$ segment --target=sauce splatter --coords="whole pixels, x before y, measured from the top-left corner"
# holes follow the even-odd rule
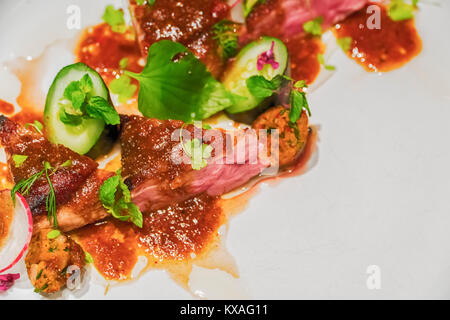
[[[130,28],[124,34],[113,32],[108,24],[104,23],[88,28],[83,32],[76,51],[77,60],[86,64],[97,71],[107,83],[122,74],[119,65],[121,59],[128,58],[126,69],[133,72],[141,72],[145,63],[142,56],[134,34]]]
[[[218,197],[213,198],[205,195],[201,195],[164,209],[151,212],[144,214],[144,221],[142,230],[128,223],[124,223],[113,219],[75,231],[73,235],[87,252],[93,257],[97,269],[107,280],[123,280],[130,279],[132,271],[140,254],[147,257],[149,266],[160,268],[169,264],[185,263],[203,254],[218,237],[218,230],[225,221]]]
[[[325,48],[321,40],[316,37],[305,35],[295,37],[284,40],[287,47],[291,61],[291,77],[296,80],[305,80],[308,85],[314,82],[321,70],[321,66],[318,59],[318,55],[323,53]]]
[[[9,115],[13,113],[14,111],[14,105],[12,105],[12,104],[0,99],[0,114]]]
[[[0,190],[9,189],[11,189],[13,186],[9,172],[8,165],[5,163],[0,163]]]
[[[369,29],[366,24],[368,18],[367,9],[368,5],[376,5],[375,3],[371,3],[349,17],[341,23],[336,25],[334,29],[335,35],[339,38],[351,37],[352,41],[347,54],[364,67],[367,71],[376,72],[387,72],[402,66],[419,54],[422,48],[422,42],[416,30],[413,19],[401,21],[393,21],[389,16],[385,7],[381,5],[377,4],[380,9],[380,28]]]

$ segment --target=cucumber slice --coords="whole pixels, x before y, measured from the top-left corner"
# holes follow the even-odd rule
[[[48,92],[44,113],[44,121],[47,137],[50,141],[56,144],[61,144],[80,154],[86,154],[96,143],[100,137],[105,127],[105,121],[98,119],[83,119],[79,125],[67,125],[60,120],[60,112],[62,108],[60,103],[63,98],[66,87],[73,81],[79,81],[85,74],[89,75],[93,83],[93,88],[92,95],[101,97],[109,101],[109,92],[107,87],[100,75],[93,69],[82,63],[76,63],[65,67],[57,74]]]
[[[246,111],[254,108],[263,102],[264,99],[257,98],[252,95],[247,88],[246,81],[249,78],[256,75],[260,75],[269,80],[278,75],[284,74],[288,65],[288,52],[286,47],[282,41],[276,38],[270,37],[262,37],[261,39],[250,43],[241,50],[230,67],[225,73],[223,83],[228,90],[236,96],[233,106],[225,110],[230,113],[237,113]],[[276,61],[280,64],[276,70],[270,65],[266,64],[260,72],[257,68],[258,56],[271,49],[272,43],[274,43],[274,54]]]

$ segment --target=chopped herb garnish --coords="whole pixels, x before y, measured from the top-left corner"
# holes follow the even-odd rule
[[[16,168],[18,168],[27,160],[28,156],[26,155],[22,155],[14,154],[13,156],[12,154],[12,159]]]
[[[64,99],[60,101],[61,108],[59,115],[60,120],[67,125],[76,126],[80,125],[84,119],[98,119],[102,120],[109,125],[115,125],[120,123],[120,119],[118,113],[108,101],[102,97],[93,95],[94,86],[91,77],[86,73],[79,81],[73,81],[64,89]]]
[[[25,128],[31,127],[35,129],[38,133],[42,134],[43,126],[44,125],[40,122],[36,120],[32,123],[27,123],[25,124]]]
[[[406,20],[410,19],[414,17],[414,10],[415,10],[417,6],[418,0],[415,1],[413,0],[410,5],[403,0],[391,0],[391,1],[388,7],[388,14],[390,18],[394,21],[399,21]]]
[[[46,208],[48,215],[48,219],[50,223],[53,223],[54,228],[58,228],[58,224],[56,214],[56,198],[54,189],[50,178],[58,169],[63,167],[67,167],[71,165],[71,161],[67,160],[61,165],[53,169],[49,162],[45,161],[43,165],[44,167],[41,171],[37,172],[28,178],[20,181],[12,188],[11,193],[11,197],[15,206],[15,195],[17,192],[23,195],[27,195],[35,182],[39,179],[44,176],[47,181],[50,189],[46,199]]]
[[[125,23],[124,14],[122,10],[120,9],[115,9],[113,5],[108,5],[105,9],[102,19],[109,25],[110,25],[112,31],[118,33],[124,33],[127,29],[127,27]]]
[[[207,166],[207,161],[211,156],[213,148],[209,145],[201,142],[198,138],[194,138],[194,139],[186,141],[181,141],[182,143],[183,149],[187,155],[191,158],[191,167],[195,170],[200,170]]]
[[[94,263],[94,259],[93,258],[89,252],[85,251],[85,261],[87,264],[92,263]]]
[[[166,40],[161,40],[150,47],[145,68],[139,75],[125,70],[126,74],[138,80],[140,86],[138,102],[139,109],[143,115],[150,118],[183,120],[185,122],[204,119],[233,105],[233,95],[227,91],[223,85],[214,78],[203,63],[190,52],[186,47],[179,43]]]
[[[344,52],[348,52],[350,50],[352,42],[353,41],[351,37],[345,37],[341,38],[338,38],[337,41],[338,44]]]
[[[41,277],[44,269],[41,269],[36,276],[36,280],[39,280]]]
[[[323,22],[323,17],[320,16],[303,24],[303,28],[305,32],[314,36],[321,36],[322,34],[322,29],[321,25]]]
[[[111,177],[105,181],[103,183],[100,188],[99,198],[103,205],[113,217],[122,221],[127,221],[129,220],[141,229],[143,225],[143,217],[141,212],[135,204],[131,202],[131,194],[121,175],[121,170],[118,170],[115,176]]]
[[[61,232],[58,230],[52,230],[47,233],[47,239],[55,239],[61,235]]]
[[[253,76],[247,79],[246,82],[247,87],[251,94],[258,98],[266,98],[271,96],[279,89],[281,85],[283,80],[283,76],[278,75],[271,80],[267,80],[264,76],[261,76]]]
[[[44,284],[41,288],[35,288],[34,291],[35,293],[39,293],[43,291],[48,288],[48,283]]]
[[[121,75],[119,78],[115,79],[110,82],[110,88],[111,92],[118,95],[119,102],[124,103],[125,103],[134,96],[135,93],[137,89],[136,85],[131,83],[131,78],[127,75]]]
[[[213,39],[217,40],[218,46],[220,48],[222,59],[227,60],[235,55],[238,47],[238,35],[237,31],[238,27],[236,23],[228,20],[223,20],[213,25],[213,32],[214,34]]]
[[[119,65],[120,69],[126,69],[128,65],[129,59],[125,57],[126,58],[122,58],[119,62]]]
[[[325,61],[324,56],[322,54],[318,54],[318,60],[321,65],[327,70],[332,71],[336,69],[336,67],[331,65],[326,64]]]

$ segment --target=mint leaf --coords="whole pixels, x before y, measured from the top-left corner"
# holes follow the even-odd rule
[[[120,123],[120,118],[116,110],[110,105],[108,101],[103,98],[99,96],[95,96],[90,98],[86,107],[86,112],[88,116],[95,119],[99,119],[104,120],[106,124],[111,125],[116,125]]]
[[[166,40],[162,40],[150,46],[146,66],[140,74],[125,71],[126,74],[138,80],[140,87],[138,101],[139,110],[145,117],[161,119],[175,119],[187,122],[204,119],[233,105],[233,97],[207,70],[204,64],[191,53],[186,47],[179,43]]]
[[[60,121],[67,125],[76,126],[77,126],[81,124],[83,120],[82,116],[80,115],[73,114],[66,111],[66,108],[61,108],[59,112],[59,117]]]
[[[103,205],[113,217],[121,221],[125,221],[129,220],[137,226],[142,228],[143,222],[143,217],[141,212],[137,206],[131,202],[131,194],[121,175],[121,170],[118,170],[115,175],[104,181],[100,188],[99,194],[99,198]]]
[[[290,96],[291,108],[289,114],[289,119],[291,123],[296,123],[297,121],[300,117],[303,109],[307,111],[309,116],[311,116],[311,114],[305,93],[303,92],[298,91],[294,90],[295,91],[292,91]]]
[[[251,94],[258,98],[266,98],[272,96],[274,92],[280,88],[282,81],[282,76],[275,76],[272,80],[268,80],[263,76],[252,76],[246,80],[246,85]]]

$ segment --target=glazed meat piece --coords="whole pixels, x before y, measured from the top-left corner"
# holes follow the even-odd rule
[[[59,227],[60,231],[69,231],[94,222],[109,215],[98,200],[98,191],[101,183],[112,174],[97,169],[97,163],[88,157],[80,155],[60,145],[53,145],[42,135],[19,125],[4,116],[0,116],[0,138],[7,155],[9,168],[15,183],[30,177],[44,168],[44,162],[49,162],[56,170],[49,176],[54,189]],[[49,222],[47,218],[46,199],[50,191],[50,187],[46,177],[42,176],[33,183],[28,193],[24,196],[32,211],[34,223],[39,227],[49,227]],[[26,160],[18,166],[14,162],[13,155],[22,155],[27,156]],[[60,166],[70,159],[70,166]],[[35,227],[35,231],[40,230]]]
[[[84,226],[101,220],[109,216],[108,212],[104,208],[99,199],[99,190],[102,183],[110,177],[114,175],[114,173],[102,170],[98,170],[90,176],[72,196],[68,202],[58,207],[57,212],[58,226],[59,230],[67,232],[73,230],[78,229]],[[51,227],[50,223],[46,215],[34,216],[34,225],[35,229],[47,228]]]
[[[135,1],[130,0],[130,10],[137,36],[143,55],[146,56],[149,48],[152,44],[163,39],[179,42],[186,46],[201,60],[205,63],[208,69],[213,75],[217,76],[221,73],[223,66],[223,61],[219,55],[217,49],[216,41],[212,39],[212,35],[211,31],[214,24],[229,16],[229,7],[223,0],[171,0],[157,1],[152,5],[137,5]]]
[[[29,278],[36,292],[53,293],[62,289],[65,285],[70,275],[67,269],[71,266],[79,267],[80,273],[85,263],[85,255],[83,250],[80,246],[67,236],[61,234],[54,239],[50,239],[47,235],[52,229],[42,229],[33,235],[25,261]]]
[[[284,167],[293,164],[301,152],[307,141],[309,132],[307,112],[304,109],[300,117],[295,124],[291,123],[289,120],[289,111],[281,105],[268,110],[259,116],[255,121],[252,126],[259,133],[261,129],[266,130],[271,130],[275,129],[279,130],[279,138],[278,146],[274,146],[279,149],[279,154],[278,158],[280,167]],[[268,139],[267,149],[270,156],[271,144],[272,139]]]
[[[185,125],[180,121],[169,120],[163,121],[135,116],[122,116],[121,142],[123,175],[125,179],[125,183],[130,187],[133,201],[143,211],[158,209],[190,198],[204,192],[211,196],[221,195],[242,185],[261,172],[270,165],[268,159],[258,157],[259,150],[263,150],[255,136],[253,140],[243,132],[232,140],[231,136],[215,129],[205,130],[197,128],[203,136],[203,142],[210,145],[213,150],[206,166],[197,171],[193,169],[191,163],[177,161],[180,154],[184,154],[178,129],[182,128],[191,134],[195,129],[193,125]],[[226,145],[227,138],[230,143]]]
[[[303,33],[303,24],[320,16],[323,17],[323,26],[326,28],[342,20],[352,13],[361,9],[369,0],[268,0],[264,3],[260,4],[255,7],[247,18],[246,30],[241,35],[240,41],[244,43],[254,40],[263,35],[278,37],[284,40]]]

